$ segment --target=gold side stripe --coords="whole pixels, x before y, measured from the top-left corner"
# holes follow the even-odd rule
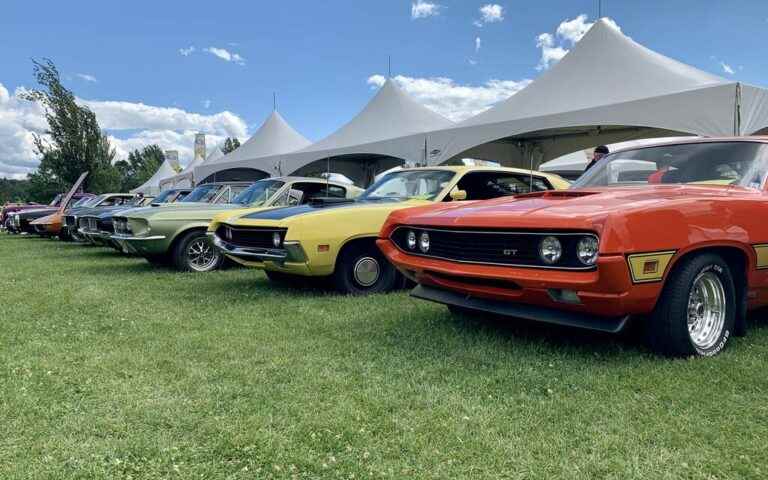
[[[759,244],[753,245],[756,255],[756,267],[759,269],[763,269],[768,268],[768,244]]]
[[[648,283],[661,281],[676,251],[663,251],[628,255],[627,259],[633,283]]]

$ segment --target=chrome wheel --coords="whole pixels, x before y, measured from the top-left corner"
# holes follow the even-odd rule
[[[219,258],[219,253],[214,248],[212,244],[204,238],[199,238],[191,242],[187,248],[187,257],[188,265],[192,270],[202,272],[210,270],[215,266]]]
[[[694,280],[689,296],[687,312],[688,316],[688,330],[690,338],[693,344],[700,349],[705,350],[715,345],[722,333],[725,324],[727,303],[724,286],[718,275],[711,271],[707,271],[699,274]]]
[[[378,261],[372,257],[363,257],[358,259],[353,268],[354,280],[360,285],[364,287],[370,287],[376,283],[380,274],[380,266]]]

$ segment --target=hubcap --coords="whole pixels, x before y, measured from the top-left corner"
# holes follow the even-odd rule
[[[714,273],[710,271],[701,273],[695,279],[689,295],[688,304],[688,329],[690,338],[694,345],[701,349],[711,348],[718,340],[724,327],[726,312],[726,299],[723,285],[719,277]]]
[[[379,277],[380,271],[379,263],[375,258],[369,257],[361,257],[356,263],[353,270],[355,279],[357,283],[364,287],[369,287],[374,284],[375,284]]]
[[[187,253],[188,263],[191,268],[196,271],[206,271],[211,269],[217,262],[219,254],[214,249],[212,245],[205,239],[197,239],[190,243],[187,249]]]

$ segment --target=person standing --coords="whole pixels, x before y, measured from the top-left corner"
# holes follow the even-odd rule
[[[606,155],[610,153],[608,147],[604,145],[600,145],[595,148],[593,154],[592,159],[587,165],[584,171],[588,171],[592,167],[602,158]]]

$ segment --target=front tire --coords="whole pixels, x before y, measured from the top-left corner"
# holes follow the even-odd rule
[[[653,350],[664,355],[676,357],[691,356],[712,356],[718,354],[726,345],[734,330],[736,311],[736,291],[732,274],[727,263],[719,255],[704,253],[685,260],[670,275],[648,324],[648,340]]]
[[[360,244],[349,245],[341,252],[333,275],[334,285],[337,291],[346,294],[359,295],[388,292],[397,287],[399,274],[387,260],[374,244]]]
[[[185,233],[176,243],[172,253],[173,265],[178,271],[193,272],[207,272],[219,269],[222,265],[224,261],[224,256],[218,251],[204,231],[197,230]]]

